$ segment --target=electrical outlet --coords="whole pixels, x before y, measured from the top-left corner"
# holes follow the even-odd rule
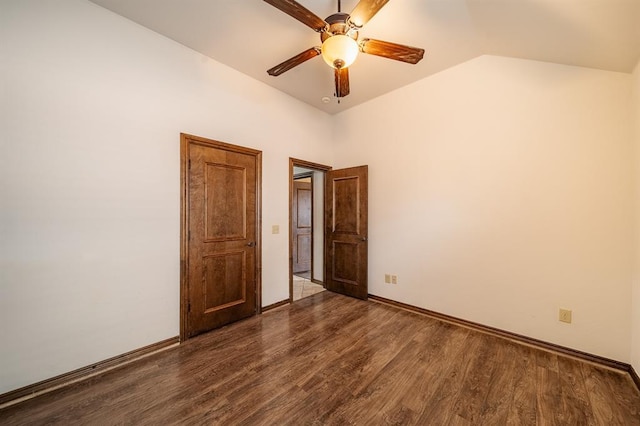
[[[391,278],[391,283],[393,284],[397,284],[397,277],[396,275],[392,275]]]
[[[391,282],[391,275],[389,274],[385,274],[385,283],[390,284]]]
[[[572,321],[572,311],[567,309],[560,308],[559,311],[559,321],[567,323],[571,323]]]
[[[279,225],[273,225],[272,228],[272,234],[279,234]]]

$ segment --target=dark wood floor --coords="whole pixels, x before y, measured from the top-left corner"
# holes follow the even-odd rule
[[[0,424],[135,424],[314,425],[329,424],[506,425],[640,425],[640,394],[627,375],[525,346],[378,303],[362,301],[324,292],[191,340],[182,345],[96,377],[0,411]]]

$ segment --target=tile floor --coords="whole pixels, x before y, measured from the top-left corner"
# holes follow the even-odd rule
[[[295,301],[312,295],[321,292],[325,290],[323,286],[312,282],[307,278],[302,277],[294,275],[293,278],[293,300]]]

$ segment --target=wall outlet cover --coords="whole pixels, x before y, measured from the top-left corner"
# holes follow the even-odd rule
[[[559,313],[559,321],[567,323],[571,323],[572,321],[572,311],[567,309],[560,308]]]

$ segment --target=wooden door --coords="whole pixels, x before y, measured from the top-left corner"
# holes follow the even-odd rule
[[[261,152],[188,135],[182,135],[181,143],[183,166],[183,234],[181,274],[182,284],[182,307],[181,338],[185,339],[257,313],[259,305],[259,216]]]
[[[368,295],[367,273],[368,263],[367,251],[368,247],[367,235],[368,231],[368,166],[361,166],[352,168],[328,171],[326,175],[325,198],[325,248],[326,252],[325,273],[325,285],[328,290],[366,300]]]
[[[310,271],[312,258],[312,186],[311,182],[294,181],[293,186],[293,215],[292,220],[293,254],[293,273],[298,273]]]

